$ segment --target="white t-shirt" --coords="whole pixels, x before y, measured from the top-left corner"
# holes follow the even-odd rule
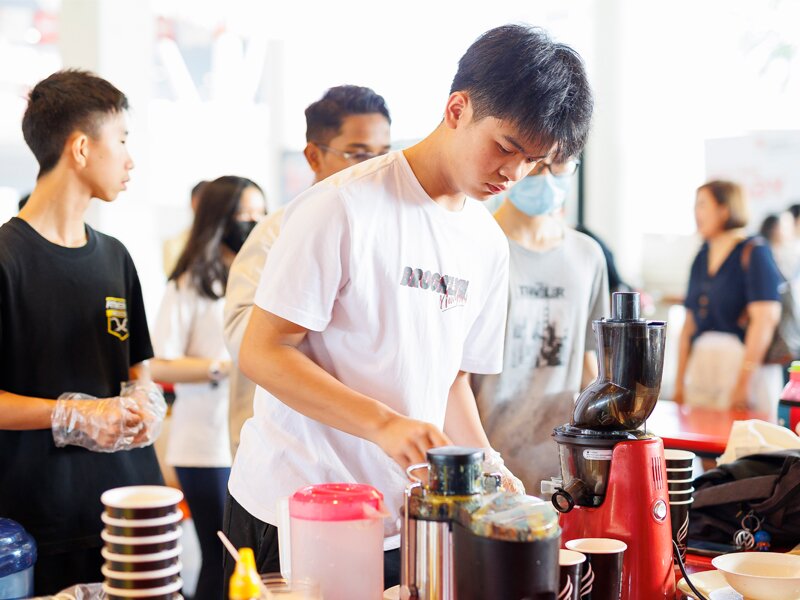
[[[431,200],[417,180],[401,151],[352,167],[321,182],[296,198],[287,210],[278,240],[270,251],[255,299],[256,306],[309,329],[300,350],[347,386],[380,401],[403,414],[443,428],[448,392],[459,370],[476,373],[495,373],[501,370],[508,276],[508,247],[504,235],[488,211],[476,201],[468,199],[460,212],[450,212]],[[386,549],[399,546],[397,519],[407,478],[399,466],[375,444],[304,417],[259,387],[255,397],[255,414],[244,425],[229,484],[230,493],[250,514],[267,523],[276,524],[275,504],[279,498],[291,494],[304,485],[326,482],[357,482],[371,484],[382,492],[393,517],[385,520]]]
[[[172,466],[187,467],[226,467],[232,465],[228,429],[228,381],[223,379],[216,388],[207,382],[175,384],[176,399],[173,406],[165,461]],[[153,330],[152,338],[155,357],[169,360],[186,356],[222,360],[229,360],[229,355],[223,341],[222,327],[223,299],[215,300],[199,295],[188,282],[188,276],[184,274],[177,285],[175,281],[169,281]]]

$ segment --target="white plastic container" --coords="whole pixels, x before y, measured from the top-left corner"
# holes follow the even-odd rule
[[[289,500],[291,552],[291,573],[293,578],[308,579],[319,583],[324,600],[380,599],[383,593],[383,519],[388,516],[383,507],[383,495],[370,485],[333,483],[309,486],[297,491]]]

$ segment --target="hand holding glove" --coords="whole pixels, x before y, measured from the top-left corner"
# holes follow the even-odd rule
[[[521,495],[525,494],[525,488],[522,482],[515,476],[510,471],[505,465],[500,453],[491,448],[484,448],[484,456],[483,469],[484,473],[498,473],[501,477],[501,486],[505,491]]]

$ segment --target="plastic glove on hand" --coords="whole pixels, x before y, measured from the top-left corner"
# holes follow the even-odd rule
[[[505,465],[500,453],[493,449],[489,448],[484,449],[485,457],[484,455],[483,469],[485,473],[498,473],[501,477],[501,486],[505,491],[521,495],[525,495],[525,488],[520,479],[513,475]]]
[[[130,448],[136,448],[148,446],[154,442],[160,433],[167,411],[167,407],[161,387],[150,381],[137,381],[122,383],[121,397],[134,400],[137,404],[142,418],[142,429],[136,437],[131,442]]]
[[[127,449],[143,428],[143,419],[137,403],[131,398],[116,397],[99,399],[85,394],[64,393],[56,401],[56,405],[51,416],[51,427],[55,444],[58,448],[73,444],[96,452],[114,452]]]

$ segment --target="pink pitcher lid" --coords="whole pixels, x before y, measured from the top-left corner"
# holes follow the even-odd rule
[[[373,518],[379,513],[383,511],[383,495],[371,485],[351,483],[327,483],[307,486],[297,491],[289,500],[289,512],[291,517],[305,520],[324,521],[343,521]]]

